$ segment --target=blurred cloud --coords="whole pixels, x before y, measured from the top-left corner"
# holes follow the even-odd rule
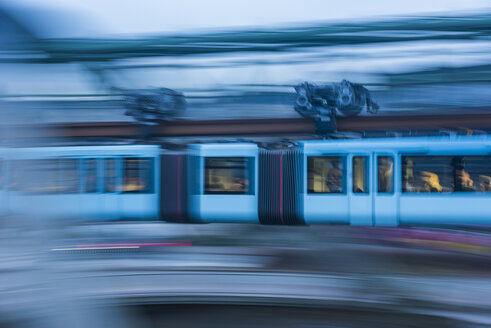
[[[105,28],[86,34],[93,37],[93,33],[126,34],[177,32],[199,29],[241,27],[265,25],[287,24],[314,21],[346,20],[391,15],[433,14],[442,12],[473,11],[491,7],[491,3],[486,0],[473,0],[465,1],[443,0],[427,1],[423,0],[403,1],[397,1],[379,0],[367,2],[359,0],[333,1],[315,0],[306,0],[302,2],[287,0],[247,0],[231,1],[213,0],[205,1],[179,0],[160,1],[156,0],[128,1],[107,0],[103,1],[95,0],[78,1],[74,0],[7,0],[11,5],[35,7],[72,12],[89,17]],[[52,29],[53,36],[60,33],[65,34],[74,33],[79,37],[81,30],[68,31],[63,29]],[[94,28],[92,21],[83,28]]]

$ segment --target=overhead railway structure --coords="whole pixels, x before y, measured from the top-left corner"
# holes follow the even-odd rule
[[[282,135],[286,137],[315,134],[316,130],[315,120],[308,118],[281,118],[275,119],[264,118],[260,119],[247,119],[195,120],[184,120],[162,121],[161,124],[151,126],[128,122],[93,122],[71,123],[7,125],[2,128],[4,138],[19,139],[68,138],[66,139],[103,138],[180,137],[191,136],[241,136]],[[487,131],[491,129],[491,112],[490,113],[468,114],[433,115],[373,116],[363,116],[338,119],[338,132],[374,132],[379,131],[386,132],[403,133],[411,131],[467,131],[472,134],[472,130]]]

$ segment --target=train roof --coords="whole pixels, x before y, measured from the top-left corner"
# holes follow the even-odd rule
[[[478,136],[453,136],[431,137],[384,138],[350,139],[299,141],[298,146],[305,151],[334,150],[340,151],[349,149],[350,150],[391,150],[396,151],[400,150],[407,151],[421,151],[433,149],[450,150],[456,151],[468,149],[489,149],[491,152],[491,137],[486,135]]]
[[[50,147],[9,148],[4,148],[0,150],[0,155],[4,155],[27,158],[57,156],[103,156],[107,155],[148,156],[154,156],[160,154],[160,147],[155,145],[112,145],[114,146],[105,145],[103,146],[72,146]]]

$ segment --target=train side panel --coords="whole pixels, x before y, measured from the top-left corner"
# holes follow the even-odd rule
[[[431,195],[402,195],[400,198],[400,223],[407,225],[420,225],[424,224],[433,225],[453,225],[457,224],[466,225],[482,225],[491,223],[491,196],[489,193],[480,195],[472,194],[450,195],[441,194]]]
[[[395,226],[400,224],[407,225],[446,225],[491,224],[491,211],[489,207],[491,199],[491,137],[476,136],[452,138],[444,137],[381,139],[310,141],[300,143],[303,153],[305,185],[300,196],[304,200],[301,210],[307,223],[345,223],[353,225]],[[370,176],[367,181],[371,181],[369,190],[356,190],[361,181],[355,171],[355,156],[368,158]],[[360,193],[364,193],[365,197],[372,200],[371,210],[363,210],[367,217],[361,221],[352,214],[360,207],[353,200]]]
[[[159,215],[159,181],[160,173],[159,146],[126,146],[49,147],[9,150],[6,199],[8,214],[16,214],[67,219],[73,218],[85,220],[143,219],[157,219]]]
[[[258,181],[256,172],[258,167],[258,150],[256,144],[236,143],[202,144],[190,146],[190,154],[191,158],[189,170],[190,177],[189,186],[189,197],[190,215],[192,220],[200,222],[241,222],[258,223]]]

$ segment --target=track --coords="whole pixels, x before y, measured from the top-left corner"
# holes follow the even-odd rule
[[[59,124],[32,124],[8,126],[4,128],[4,136],[15,139],[30,138],[74,138],[97,137],[127,137],[132,138],[144,136],[163,137],[190,136],[229,136],[252,135],[288,135],[311,134],[315,133],[315,123],[313,119],[299,118],[284,118],[282,119],[246,119],[224,120],[185,120],[165,121],[158,125],[149,126],[128,122],[67,123]],[[397,116],[364,116],[338,119],[338,131],[356,131],[360,132],[369,131],[398,131],[421,130],[456,129],[491,129],[491,113],[480,114],[425,115]]]

